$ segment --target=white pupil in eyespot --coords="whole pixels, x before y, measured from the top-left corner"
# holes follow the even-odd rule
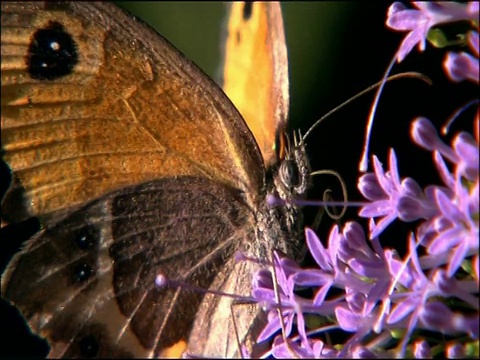
[[[58,42],[54,41],[53,40],[50,44],[50,48],[55,51],[58,51],[60,48],[60,44]]]

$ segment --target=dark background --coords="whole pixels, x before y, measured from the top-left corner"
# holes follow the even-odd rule
[[[380,80],[404,36],[386,29],[384,25],[388,4],[384,2],[312,2],[294,3],[282,3],[289,59],[291,89],[290,124],[292,129],[301,129],[303,133],[319,118],[337,105],[374,83]],[[468,84],[451,84],[443,74],[442,63],[445,51],[427,46],[427,50],[421,54],[415,49],[403,63],[394,67],[393,73],[405,71],[418,71],[434,80],[431,87],[418,80],[404,79],[388,84],[381,97],[373,129],[371,150],[386,166],[389,147],[396,149],[401,177],[412,176],[423,186],[439,182],[431,160],[431,154],[411,143],[409,135],[410,123],[415,116],[426,116],[439,126],[460,106],[475,96],[475,86]],[[150,3],[137,2],[133,4],[122,4],[154,27],[211,76],[215,77],[220,61],[220,42],[225,10],[223,3]],[[362,200],[356,189],[357,169],[363,142],[365,124],[373,97],[372,93],[349,105],[325,121],[307,140],[307,149],[313,170],[330,169],[338,171],[347,182],[350,200]],[[28,331],[22,321],[2,300],[1,326],[3,335],[2,355],[32,356],[44,353],[45,348],[33,346],[32,337],[26,337]],[[308,199],[320,199],[325,188],[332,188],[336,199],[342,199],[337,182],[328,176],[314,177],[314,187]],[[409,228],[392,225],[382,237],[382,243],[398,244],[399,239],[392,234],[401,234],[401,240]],[[462,128],[471,132],[473,111],[470,110],[454,124],[452,134]],[[319,231],[321,238],[326,238],[332,222],[323,219]],[[8,233],[3,228],[1,242],[9,241],[12,237],[19,238],[17,229]],[[306,225],[310,224],[319,208],[308,208]],[[2,267],[8,260],[12,253],[2,251]],[[351,209],[346,218],[354,219],[357,209]]]

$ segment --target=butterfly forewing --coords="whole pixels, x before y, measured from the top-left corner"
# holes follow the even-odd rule
[[[271,166],[278,161],[277,152],[274,147],[276,140],[277,133],[285,130],[289,106],[289,83],[287,51],[281,9],[278,2],[233,2],[228,4],[228,14],[229,18],[225,31],[226,35],[221,84],[223,89],[239,110],[252,131],[261,151],[266,165]]]
[[[2,203],[5,213],[14,213],[23,199],[25,213],[17,216],[43,215],[81,204],[118,188],[166,176],[192,175],[208,177],[246,191],[249,197],[259,196],[264,179],[263,163],[255,141],[238,112],[214,82],[162,37],[112,4],[102,3],[2,3],[2,135],[3,158],[14,172],[15,182]],[[66,63],[42,57],[29,56],[33,44],[37,52],[43,53],[50,47],[69,48]],[[42,65],[54,63],[52,72],[44,73]],[[69,72],[64,73],[70,64]]]

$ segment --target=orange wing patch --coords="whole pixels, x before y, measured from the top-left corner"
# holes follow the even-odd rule
[[[272,2],[254,2],[248,3],[236,2],[231,4],[228,25],[228,35],[226,43],[225,58],[223,73],[223,89],[243,116],[252,132],[261,150],[266,166],[273,164],[277,159],[275,147],[276,132],[284,130],[288,113],[289,101],[288,60],[280,4]]]

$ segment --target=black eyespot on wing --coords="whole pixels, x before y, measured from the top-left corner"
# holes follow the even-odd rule
[[[85,226],[78,231],[75,235],[73,239],[76,245],[82,250],[86,250],[95,248],[99,241],[99,236],[98,229],[92,226]]]
[[[82,338],[78,341],[78,345],[80,354],[82,357],[91,358],[95,357],[98,354],[99,350],[99,345],[97,340],[95,336],[91,335],[87,335]]]
[[[245,2],[243,10],[243,19],[245,20],[249,20],[252,14],[252,9],[253,3],[251,2]]]
[[[72,37],[59,22],[50,22],[45,28],[39,29],[32,36],[26,57],[26,64],[30,75],[33,79],[44,80],[54,80],[70,74],[78,63],[78,54],[76,44]]]
[[[94,276],[94,269],[86,263],[83,262],[76,265],[75,266],[73,270],[73,278],[76,283],[81,283],[87,281],[93,274]]]
[[[73,339],[72,343],[66,348],[63,347],[64,353],[58,354],[65,358],[133,358],[133,354],[119,346],[111,336],[109,329],[105,325],[94,322],[88,322],[83,324],[83,328]],[[64,329],[64,332],[58,331],[59,336],[56,340],[63,342],[67,341],[68,342],[72,341],[72,339],[67,337],[72,334],[67,325]],[[80,321],[81,324],[83,319],[75,319]]]

